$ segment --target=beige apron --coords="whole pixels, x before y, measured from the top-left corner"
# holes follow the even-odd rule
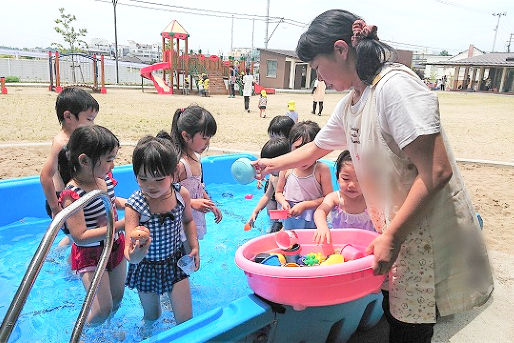
[[[428,323],[436,321],[436,308],[442,316],[470,309],[487,301],[493,289],[493,282],[486,250],[470,198],[465,189],[452,152],[448,146],[445,134],[441,131],[443,139],[453,171],[453,176],[448,184],[432,198],[408,225],[413,226],[400,249],[399,255],[389,274],[390,310],[394,317],[401,321],[409,323]],[[358,179],[368,206],[368,212],[378,232],[387,231],[387,227],[403,203],[417,175],[416,167],[396,145],[395,154],[384,139],[380,129],[376,107],[376,92],[387,79],[398,73],[407,73],[417,77],[411,70],[401,65],[394,64],[386,66],[374,80],[367,98],[361,100],[362,104],[356,113],[352,113],[350,101],[347,102],[343,111],[343,118],[347,139],[348,148],[351,154]]]

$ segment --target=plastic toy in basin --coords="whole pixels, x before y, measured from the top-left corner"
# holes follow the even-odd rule
[[[244,157],[238,159],[234,161],[231,167],[231,172],[234,178],[238,183],[243,184],[248,184],[252,182],[255,178],[256,174],[255,170],[251,163],[250,159]]]
[[[372,266],[374,256],[370,255],[342,263],[321,266],[289,268],[259,264],[252,261],[258,253],[271,253],[280,251],[276,244],[274,234],[269,234],[257,237],[247,242],[237,249],[235,257],[235,264],[245,272],[250,288],[258,295],[268,300],[278,303],[292,306],[295,310],[302,310],[307,307],[333,305],[348,302],[378,291],[386,276],[382,275],[373,275]],[[300,247],[298,253],[304,255],[317,252],[340,250],[346,244],[350,244],[355,248],[364,251],[368,245],[378,234],[368,231],[357,229],[331,229],[332,243],[329,247],[318,245],[312,242],[314,230],[303,229],[305,230],[296,230]]]

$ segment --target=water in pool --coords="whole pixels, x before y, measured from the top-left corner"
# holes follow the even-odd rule
[[[246,241],[264,233],[269,225],[269,218],[262,212],[251,231],[244,231],[243,226],[262,194],[262,190],[257,190],[255,183],[245,186],[230,184],[210,184],[208,188],[209,194],[224,214],[221,224],[215,224],[211,213],[207,215],[207,234],[201,243],[201,269],[190,278],[194,315],[199,315],[219,306],[223,306],[251,292],[247,284],[244,274],[234,263],[234,255],[237,248]],[[49,255],[29,296],[15,328],[12,333],[9,342],[64,342],[70,339],[73,327],[85,296],[85,291],[79,278],[72,273],[66,260],[70,250],[59,251],[55,247],[62,236],[60,232]],[[0,252],[2,259],[0,265],[0,318],[3,318],[31,259],[49,223],[48,219],[26,218],[24,221],[0,228]],[[136,291],[126,288],[124,299],[118,312],[107,322],[96,328],[85,328],[82,338],[87,342],[110,342],[114,341],[137,342],[170,328],[175,325],[167,296],[163,302],[163,316],[149,327],[145,327],[141,320],[143,312]],[[245,194],[253,194],[253,199],[245,199]]]

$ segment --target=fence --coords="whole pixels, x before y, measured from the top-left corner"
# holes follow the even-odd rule
[[[49,83],[50,79],[48,59],[22,59],[0,58],[0,76],[18,76],[21,82],[34,82]],[[121,84],[126,84],[141,85],[140,69],[147,65],[125,62],[119,62],[119,79]],[[75,61],[75,74],[78,83],[93,83],[93,66],[91,61],[84,61]],[[72,64],[71,60],[60,60],[60,69],[61,81],[64,85],[72,82]],[[108,84],[116,84],[116,70],[115,61],[105,59],[105,82]],[[144,79],[144,85],[152,85],[151,81]]]

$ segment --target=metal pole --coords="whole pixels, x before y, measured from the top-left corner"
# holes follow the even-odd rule
[[[497,36],[498,29],[501,16],[506,16],[506,12],[502,12],[504,13],[495,13],[491,14],[494,16],[498,16],[497,24],[494,30],[495,32],[492,49],[491,53],[495,51],[495,44]]]
[[[230,55],[233,55],[233,37],[234,21],[234,17],[232,14],[231,25],[231,36],[230,51]]]
[[[118,0],[112,0],[114,11],[114,20],[115,40],[115,54],[116,74],[116,83],[119,84],[119,77],[118,58],[118,53],[117,34],[117,22],[116,7]]]
[[[253,18],[252,21],[252,32],[251,49],[251,53],[253,53],[254,45],[254,30],[255,22],[255,18]]]
[[[101,195],[101,198],[106,211],[107,223],[107,230],[102,253],[94,274],[82,307],[74,327],[70,341],[74,343],[79,342],[82,331],[84,326],[99,285],[110,257],[114,241],[115,227],[112,213],[112,209],[109,196],[104,191],[93,191],[98,192],[95,196]]]
[[[264,41],[266,50],[268,47],[268,33],[269,19],[270,1],[271,0],[267,0],[266,18],[265,36],[265,41]]]
[[[109,197],[105,191],[96,190],[88,193],[80,199],[76,201],[55,216],[45,234],[40,244],[29,265],[17,291],[6,313],[0,328],[0,342],[7,342],[17,320],[22,310],[28,296],[45,260],[58,232],[64,223],[66,219],[82,208],[94,199],[100,196],[106,209],[107,221],[107,229],[106,240],[104,246],[104,251],[101,256],[100,262],[97,268],[98,274],[102,275],[107,262],[112,246],[114,227],[112,217],[112,210]],[[92,283],[89,291],[96,292],[96,285]],[[104,255],[107,255],[104,262]],[[79,337],[81,332],[78,332]],[[88,310],[90,305],[89,301]]]

